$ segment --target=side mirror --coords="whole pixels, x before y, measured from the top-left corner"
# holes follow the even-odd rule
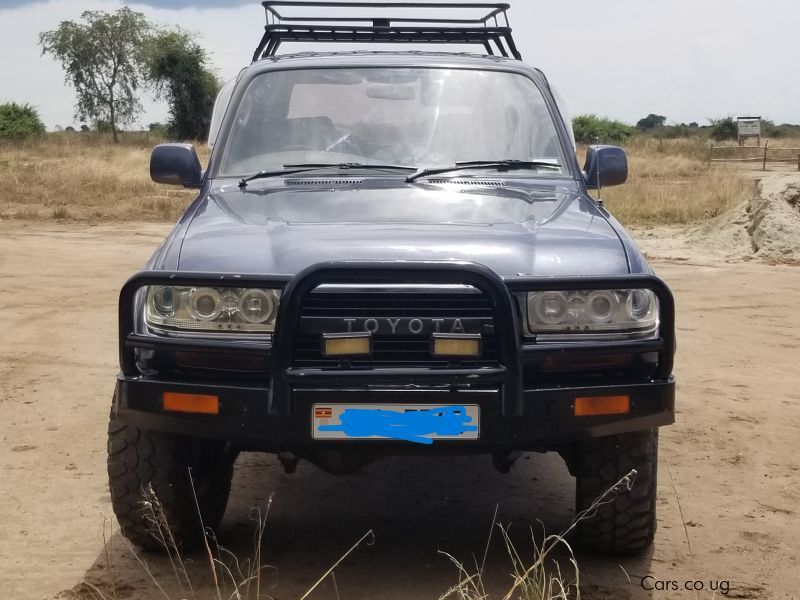
[[[174,144],[158,144],[152,151],[150,163],[150,172],[151,178],[154,182],[172,185],[182,185],[188,188],[198,188],[202,186],[203,173],[201,165],[194,146],[190,144]]]
[[[593,145],[588,147],[584,172],[587,188],[595,190],[603,187],[620,185],[626,182],[628,174],[628,163],[625,151],[619,147],[603,145]]]

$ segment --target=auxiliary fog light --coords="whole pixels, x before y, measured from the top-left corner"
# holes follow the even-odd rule
[[[372,354],[372,335],[367,332],[362,333],[330,334],[324,334],[322,340],[322,355],[328,357],[343,357],[366,356]]]

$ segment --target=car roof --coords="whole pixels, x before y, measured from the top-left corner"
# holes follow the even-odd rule
[[[517,59],[482,54],[426,51],[361,51],[313,52],[301,52],[263,58],[251,64],[245,71],[257,72],[290,67],[306,68],[315,67],[355,66],[444,67],[493,69],[504,68],[519,71],[542,73],[538,70]]]

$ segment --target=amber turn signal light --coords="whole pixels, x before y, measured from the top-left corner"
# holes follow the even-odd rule
[[[162,398],[164,411],[219,415],[219,400],[217,396],[209,395],[189,394],[169,392],[163,392]]]
[[[581,397],[575,398],[574,409],[574,413],[576,417],[626,414],[630,412],[630,398],[627,394],[617,396]]]

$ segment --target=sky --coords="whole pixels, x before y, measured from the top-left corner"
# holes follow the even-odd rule
[[[510,16],[515,38],[526,62],[542,69],[564,99],[570,114],[592,113],[633,123],[650,113],[668,116],[668,123],[707,123],[708,118],[759,114],[778,123],[800,123],[800,69],[796,42],[800,11],[800,3],[795,0],[511,0]],[[159,25],[178,25],[195,34],[198,42],[209,51],[214,69],[223,80],[229,80],[248,63],[263,32],[264,13],[257,0],[244,3],[215,0],[139,0],[127,3],[116,0],[0,0],[0,102],[13,101],[35,105],[47,127],[74,125],[75,92],[64,83],[64,73],[54,60],[40,55],[38,33],[56,28],[61,20],[78,19],[83,10],[115,10],[127,4]],[[138,120],[140,125],[166,120],[166,106],[142,95],[145,112]]]

